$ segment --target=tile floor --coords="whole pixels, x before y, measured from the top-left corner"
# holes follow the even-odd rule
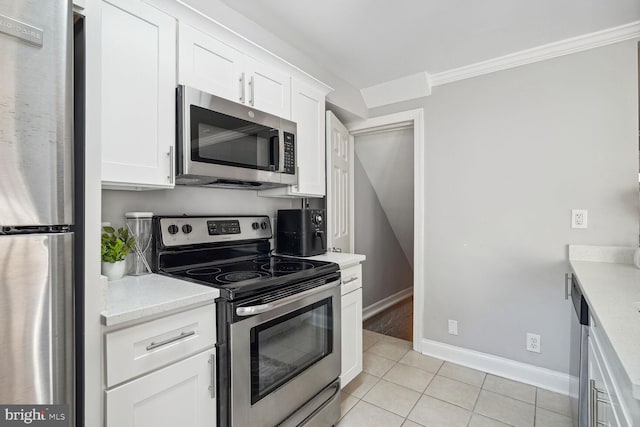
[[[569,398],[562,395],[423,355],[412,350],[411,342],[365,330],[363,334],[363,372],[342,390],[341,419],[337,427],[500,427],[504,426],[571,427]]]

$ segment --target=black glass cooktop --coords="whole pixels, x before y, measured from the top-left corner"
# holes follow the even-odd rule
[[[225,298],[232,299],[245,296],[251,296],[268,290],[272,288],[277,288],[301,280],[308,280],[339,271],[337,264],[320,261],[274,256],[267,256],[233,262],[215,263],[208,265],[201,265],[171,270],[170,275],[214,287],[219,288]]]

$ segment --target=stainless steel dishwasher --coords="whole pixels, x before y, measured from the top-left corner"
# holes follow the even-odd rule
[[[574,427],[589,427],[589,398],[588,356],[589,316],[589,307],[583,295],[575,274],[567,273],[565,283],[565,299],[571,298],[574,312],[571,317],[570,344],[570,390],[572,417]]]

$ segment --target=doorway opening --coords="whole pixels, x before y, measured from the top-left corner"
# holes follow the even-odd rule
[[[413,214],[414,187],[413,182],[413,132],[413,123],[401,123],[381,129],[369,129],[354,135],[354,214],[356,218],[354,232],[355,252],[367,255],[367,261],[363,266],[363,276],[367,278],[363,293],[363,325],[364,329],[409,341],[413,341],[413,243],[414,239]]]
[[[363,314],[366,330],[368,321],[391,325],[408,321],[411,325],[410,332],[407,337],[408,327],[400,325],[399,329],[403,330],[401,338],[413,342],[413,350],[420,351],[423,337],[424,277],[424,163],[424,109],[416,109],[351,123],[347,127],[350,135],[355,138],[354,163],[359,159],[361,168],[359,172],[354,164],[354,176],[366,174],[366,169],[379,171],[378,176],[364,185],[364,192],[359,185],[355,195],[355,205],[367,198],[365,193],[369,184],[369,201],[376,202],[371,193],[373,187],[378,186],[380,195],[376,194],[378,208],[386,205],[390,215],[384,214],[387,225],[387,234],[396,238],[396,250],[395,254],[405,267],[394,270],[404,272],[408,277],[391,276],[382,293],[377,294],[380,299],[376,301],[375,293],[369,300],[365,292],[375,272],[367,275],[366,266],[389,260],[380,260],[366,253],[368,259],[363,265],[363,278],[367,284],[363,289]],[[380,230],[375,227],[365,228],[373,222],[366,217],[372,212],[366,210],[366,202],[354,214],[354,240],[356,252],[361,252],[360,245],[366,244],[367,239],[377,243]],[[401,141],[383,148],[386,157],[371,161],[375,149],[367,150],[367,144],[382,144],[391,141]],[[397,161],[409,157],[408,166],[405,160],[405,170],[394,170],[396,161],[390,161],[395,156]]]

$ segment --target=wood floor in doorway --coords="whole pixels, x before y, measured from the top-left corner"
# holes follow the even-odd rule
[[[409,341],[413,340],[413,297],[409,297],[372,317],[363,322],[363,329]]]

